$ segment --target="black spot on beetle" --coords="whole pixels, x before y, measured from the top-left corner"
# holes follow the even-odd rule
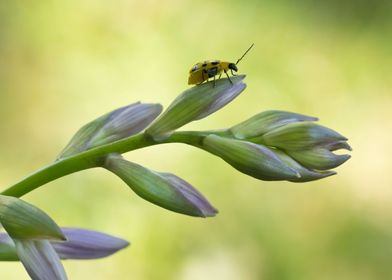
[[[206,67],[207,65],[207,63],[203,63],[202,66],[202,67]]]
[[[219,61],[212,61],[211,64],[214,65],[218,65],[219,63]]]

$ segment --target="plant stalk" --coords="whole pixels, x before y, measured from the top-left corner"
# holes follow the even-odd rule
[[[83,170],[102,166],[105,156],[112,153],[122,154],[134,150],[154,145],[168,143],[182,143],[201,148],[201,144],[204,137],[212,133],[216,133],[220,134],[225,132],[208,131],[202,132],[195,132],[190,131],[186,132],[176,132],[167,138],[161,141],[156,141],[147,135],[142,133],[111,143],[94,148],[75,155],[60,159],[40,169],[11,186],[2,192],[0,194],[16,197],[20,197],[45,184],[61,177]]]

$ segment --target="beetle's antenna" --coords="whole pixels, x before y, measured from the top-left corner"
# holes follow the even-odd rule
[[[240,62],[245,55],[249,52],[254,45],[254,43],[252,43],[252,44],[246,51],[237,61],[235,64],[236,65]]]

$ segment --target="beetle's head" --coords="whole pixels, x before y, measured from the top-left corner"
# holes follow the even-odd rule
[[[236,65],[237,64],[232,63],[229,63],[228,68],[235,71],[236,73],[238,70],[238,69]]]

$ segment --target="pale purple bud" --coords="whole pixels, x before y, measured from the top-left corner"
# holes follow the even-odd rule
[[[95,147],[117,141],[129,137],[142,131],[161,113],[163,107],[159,104],[147,104],[138,102],[133,104],[117,109],[87,124],[80,129],[71,140],[70,142],[62,152],[58,158],[62,158],[76,154]]]
[[[95,231],[77,228],[61,228],[67,239],[65,242],[50,241],[54,249],[61,259],[93,259],[102,258],[111,255],[128,246],[130,244],[126,240],[103,233]],[[7,233],[0,233],[0,261],[19,261],[14,242]]]
[[[128,241],[103,233],[84,229],[72,228],[61,228],[67,239],[65,242],[52,242],[53,247],[61,259],[93,259],[102,258],[113,254],[129,245]]]
[[[137,194],[141,197],[155,204],[172,211],[192,216],[205,217],[214,216],[218,211],[206,200],[204,196],[188,183],[182,179],[173,174],[167,173],[156,172],[134,163],[128,161],[117,155],[110,155],[107,159],[104,167],[116,174]]]

